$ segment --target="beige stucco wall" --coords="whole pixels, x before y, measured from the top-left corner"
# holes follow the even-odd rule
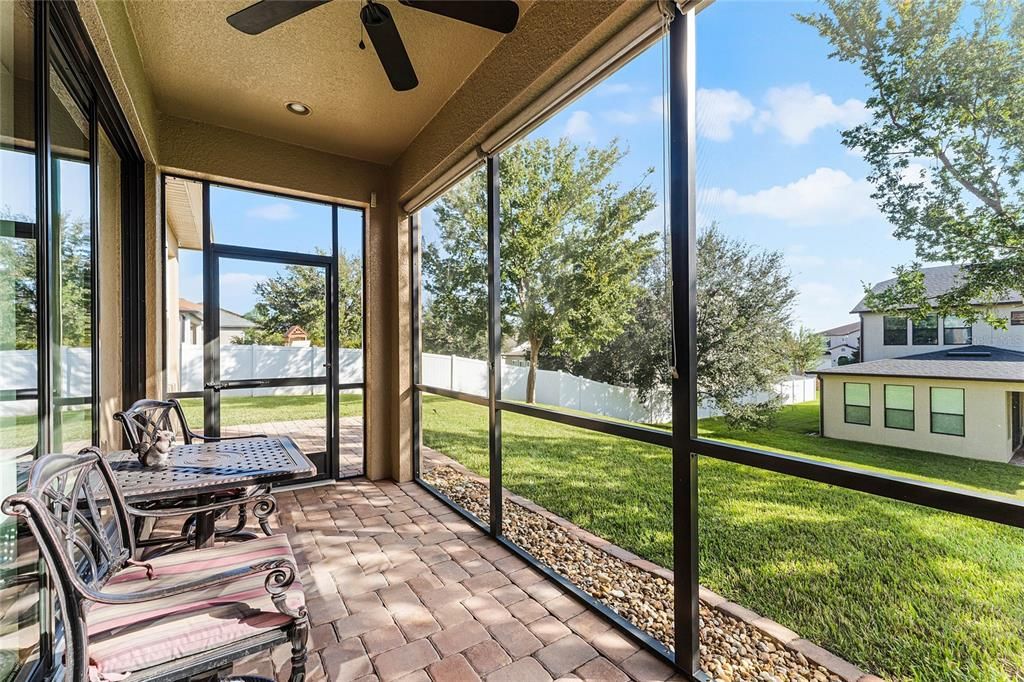
[[[1011,413],[1010,392],[1024,390],[1024,384],[1007,382],[961,381],[888,377],[867,377],[829,374],[822,376],[824,383],[822,406],[824,418],[824,436],[831,438],[858,441],[992,461],[1007,462],[1012,454],[1011,441]],[[965,388],[965,437],[930,433],[930,387]],[[886,428],[884,424],[884,388],[885,384],[914,386],[915,431]],[[871,387],[871,422],[869,426],[844,423],[844,382],[868,383]]]

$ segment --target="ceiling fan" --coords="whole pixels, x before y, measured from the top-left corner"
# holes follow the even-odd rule
[[[411,90],[418,85],[418,79],[390,10],[384,5],[373,0],[366,0],[360,11],[360,18],[393,88],[397,91]],[[422,10],[502,33],[509,33],[515,28],[519,18],[519,8],[514,0],[399,0],[400,4],[412,8]],[[331,0],[261,0],[227,17],[227,22],[237,30],[252,35],[256,35],[328,2]],[[366,46],[360,41],[361,49]]]

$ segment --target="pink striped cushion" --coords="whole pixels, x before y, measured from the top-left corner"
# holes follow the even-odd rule
[[[122,605],[95,604],[87,614],[91,678],[117,679],[124,673],[140,670],[240,640],[287,624],[291,618],[277,611],[264,587],[266,572],[224,584],[205,588],[191,593],[138,604]],[[145,568],[131,568],[120,573],[106,585],[105,591],[115,593],[147,590],[215,574],[268,559],[293,557],[287,536],[277,535],[201,550],[171,554],[152,561],[156,576],[154,580],[147,580]],[[304,595],[297,579],[287,594],[287,604],[294,609],[304,605]]]

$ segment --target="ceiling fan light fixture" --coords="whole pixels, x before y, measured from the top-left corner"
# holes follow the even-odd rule
[[[291,113],[300,116],[309,116],[312,112],[311,108],[307,105],[298,101],[289,101],[285,103],[285,108]]]

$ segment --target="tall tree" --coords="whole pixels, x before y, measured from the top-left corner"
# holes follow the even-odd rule
[[[246,331],[242,343],[282,345],[285,332],[294,324],[306,330],[312,345],[324,347],[326,338],[325,318],[327,281],[321,268],[309,266],[287,265],[282,273],[256,283],[253,290],[260,299],[246,316],[259,326]],[[360,348],[362,339],[362,279],[360,258],[341,253],[338,262],[339,300],[338,320],[339,324],[339,343],[341,348]]]
[[[773,386],[788,370],[786,357],[782,350],[791,320],[791,312],[796,296],[782,252],[759,251],[748,243],[725,236],[715,224],[699,235],[697,255],[697,387],[699,400],[714,403],[732,424],[750,427],[766,424],[778,410],[780,400],[777,396],[761,401],[751,399],[757,393],[773,394]]]
[[[919,260],[965,265],[957,285],[933,301],[927,298],[919,263],[897,267],[897,284],[881,294],[869,294],[868,304],[885,312],[912,305],[915,318],[930,313],[933,302],[941,315],[955,315],[972,321],[983,315],[995,324],[1006,324],[988,307],[981,309],[972,303],[991,301],[1006,291],[1020,290],[1024,281],[1024,77],[1024,7],[1018,1],[980,0],[967,6],[962,0],[849,0],[823,0],[828,11],[796,17],[816,29],[832,46],[831,57],[860,67],[873,92],[866,102],[871,120],[842,133],[844,145],[863,154],[872,169],[873,196],[900,238],[914,240]]]
[[[787,330],[782,347],[792,374],[801,375],[816,369],[824,356],[826,349],[826,345],[824,337],[802,326],[795,332]]]
[[[656,206],[655,194],[643,180],[626,190],[609,177],[627,153],[615,140],[603,148],[576,146],[566,139],[556,141],[540,138],[519,143],[501,155],[500,182],[503,329],[510,336],[529,344],[530,364],[527,382],[527,402],[535,402],[538,363],[543,349],[578,360],[615,339],[630,321],[642,290],[637,283],[638,274],[655,256],[656,233],[638,234],[636,227]],[[428,320],[444,321],[455,334],[465,332],[465,343],[477,345],[486,326],[486,186],[483,174],[477,173],[446,194],[435,208],[439,239],[426,246],[423,257],[424,284],[429,296]]]
[[[774,384],[790,370],[785,347],[795,294],[781,253],[759,251],[742,241],[726,238],[715,224],[698,235],[697,320],[697,379],[699,400],[715,403],[729,421],[737,426],[754,427],[767,422],[780,405],[777,399],[750,403],[751,395],[774,392]],[[637,388],[642,401],[659,388],[666,388],[671,382],[671,351],[672,311],[666,248],[662,257],[653,261],[638,280],[643,292],[636,305],[634,318],[613,342],[578,361],[558,355],[548,358],[549,365],[598,381]],[[815,358],[821,358],[821,345]]]
[[[59,235],[59,262],[60,286],[52,290],[60,292],[60,305],[59,327],[54,330],[55,336],[64,347],[89,347],[91,343],[91,271],[91,243],[88,222],[65,213],[58,217],[55,227],[55,234]],[[37,344],[37,293],[36,246],[35,241],[11,238],[0,240],[0,277],[4,303],[3,322],[14,334],[4,334],[4,344],[13,343],[16,349],[35,349]],[[12,215],[4,208],[0,213],[0,219],[33,222],[30,217]]]

